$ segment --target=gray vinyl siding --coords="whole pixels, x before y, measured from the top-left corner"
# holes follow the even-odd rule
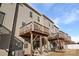
[[[9,29],[11,31],[12,30],[12,26],[14,17],[15,7],[16,4],[14,4],[8,3],[10,4],[6,3],[3,3],[1,6],[0,11],[4,13],[5,13],[4,22],[3,20],[3,25]]]

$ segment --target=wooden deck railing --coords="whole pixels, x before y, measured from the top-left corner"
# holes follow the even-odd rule
[[[49,36],[49,38],[53,39],[62,38],[65,40],[70,40],[70,38],[66,35],[62,33],[51,33]]]
[[[59,33],[59,38],[65,38],[65,35],[63,33]]]
[[[46,27],[36,22],[31,22],[22,27],[20,27],[20,35],[22,35],[26,33],[31,31],[38,32],[39,33],[48,35],[49,33],[48,29],[49,30],[47,27]]]
[[[57,38],[57,33],[50,33],[49,37],[50,39],[54,39]]]

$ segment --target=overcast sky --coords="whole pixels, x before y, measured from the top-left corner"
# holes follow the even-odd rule
[[[57,4],[59,3],[42,3],[44,4],[40,3],[35,3],[37,4],[33,3],[29,5],[33,6],[32,7],[41,13],[46,15],[48,17],[53,21],[55,22],[55,23],[60,29],[61,30],[67,33],[71,36],[73,41],[78,42],[79,40],[79,4],[73,4],[69,3],[71,4],[65,3],[67,4],[61,3]]]

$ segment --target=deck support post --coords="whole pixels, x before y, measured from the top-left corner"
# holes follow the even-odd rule
[[[49,49],[48,38],[46,36],[46,40],[47,48],[47,52]]]
[[[40,36],[40,53],[42,56],[42,36]]]
[[[31,55],[33,55],[33,34],[34,33],[30,32],[31,36]]]

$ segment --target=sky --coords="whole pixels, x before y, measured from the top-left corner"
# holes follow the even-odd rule
[[[71,4],[67,3],[34,3],[30,4],[30,5],[39,12],[45,15],[55,23],[55,25],[59,27],[60,29],[61,30],[67,33],[71,36],[72,40],[76,42],[79,42],[79,26],[78,28],[79,24],[79,3],[69,3]]]

